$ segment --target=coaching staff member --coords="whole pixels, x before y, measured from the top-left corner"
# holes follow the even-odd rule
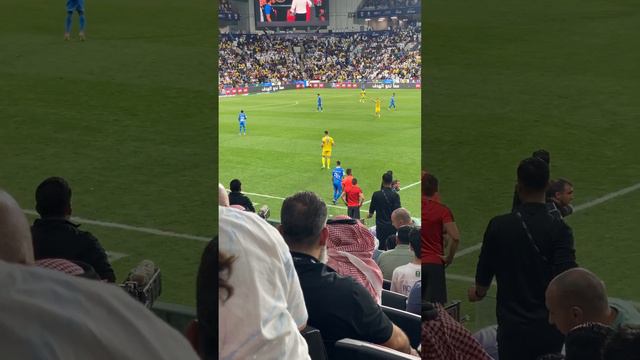
[[[557,329],[548,323],[548,314],[545,304],[545,291],[551,279],[556,275],[570,268],[576,267],[573,237],[570,227],[560,219],[552,217],[548,212],[545,203],[545,195],[549,182],[549,168],[546,162],[539,158],[532,157],[524,160],[519,164],[517,171],[518,180],[517,189],[521,204],[516,207],[512,213],[495,217],[489,223],[485,232],[476,272],[475,285],[468,290],[469,301],[478,301],[485,297],[495,275],[498,287],[496,310],[498,325],[498,332],[497,336],[499,357],[506,360],[534,360],[543,354],[560,352],[563,344],[563,336]]]

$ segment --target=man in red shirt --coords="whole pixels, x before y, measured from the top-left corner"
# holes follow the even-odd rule
[[[426,295],[423,299],[430,302],[445,304],[447,300],[445,273],[445,267],[452,263],[457,249],[459,245],[460,237],[459,231],[454,221],[453,214],[449,208],[440,203],[438,193],[438,181],[436,177],[430,174],[425,174],[422,179],[422,240],[421,251],[423,287],[426,283]],[[449,252],[445,257],[445,250],[444,237],[445,233],[450,240]]]
[[[343,179],[342,182],[342,186],[343,192],[347,192],[352,185],[353,176],[352,175],[352,170],[351,168],[347,168],[346,171],[346,175]]]
[[[345,189],[342,196],[342,200],[344,201],[347,206],[348,210],[348,216],[354,219],[360,219],[360,208],[364,201],[364,197],[362,191],[358,185],[357,186],[358,182],[356,178],[352,178],[351,183],[352,185]],[[347,169],[347,171],[349,174],[351,169]]]

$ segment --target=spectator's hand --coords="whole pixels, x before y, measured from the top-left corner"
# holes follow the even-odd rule
[[[482,300],[483,297],[478,296],[476,286],[473,286],[468,289],[468,300],[471,302],[476,302]]]
[[[447,256],[441,256],[442,261],[443,260],[445,267],[447,267],[452,263],[454,259],[453,256],[449,255]]]

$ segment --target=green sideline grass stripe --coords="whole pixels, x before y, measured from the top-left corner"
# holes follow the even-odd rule
[[[632,192],[640,189],[640,183],[622,189],[605,195],[601,197],[585,203],[580,205],[575,206],[574,213],[585,210],[603,203],[618,197]],[[466,248],[456,253],[455,258],[458,258],[467,255],[480,249],[483,243],[478,243]]]

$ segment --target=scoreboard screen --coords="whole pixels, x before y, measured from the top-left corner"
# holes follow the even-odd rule
[[[329,25],[328,0],[252,0],[254,4],[256,28],[295,27],[321,27]]]

